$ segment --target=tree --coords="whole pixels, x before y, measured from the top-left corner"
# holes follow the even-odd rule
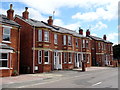
[[[113,48],[113,58],[119,60],[120,60],[120,44],[116,45],[114,45]]]

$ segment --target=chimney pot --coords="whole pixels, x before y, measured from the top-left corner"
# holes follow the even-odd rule
[[[10,8],[7,12],[7,18],[11,20],[13,20],[14,10],[12,9],[13,5],[11,4],[10,3]]]
[[[48,25],[52,26],[53,25],[53,21],[52,16],[49,16],[48,23]]]
[[[90,34],[89,28],[86,32],[86,36],[89,36]]]
[[[83,29],[79,28],[79,34],[82,35],[83,35]]]
[[[106,35],[104,35],[103,38],[105,41],[107,39]]]
[[[29,17],[29,12],[27,11],[28,9],[28,7],[25,7],[25,11],[21,14],[23,14],[23,18],[26,19],[30,18]]]

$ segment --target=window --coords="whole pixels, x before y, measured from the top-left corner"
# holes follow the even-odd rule
[[[86,41],[86,48],[90,47],[89,46],[89,43],[87,39]]]
[[[4,28],[3,31],[3,41],[10,41],[10,28]]]
[[[63,38],[63,44],[66,45],[66,35],[64,35]]]
[[[85,40],[83,38],[82,43],[82,47],[85,48]]]
[[[78,47],[78,38],[76,38],[76,47]]]
[[[57,44],[58,42],[58,38],[57,34],[54,34],[54,44]]]
[[[8,53],[0,53],[0,67],[8,67]]]
[[[69,63],[72,63],[72,53],[68,53]]]
[[[106,44],[104,44],[104,50],[106,50]]]
[[[100,44],[102,43],[98,42],[98,47],[100,50]]]
[[[42,62],[42,51],[38,51],[38,64],[41,64]]]
[[[38,30],[38,40],[41,41],[42,41],[42,30]]]
[[[86,55],[84,53],[83,55],[83,59],[85,62],[86,58]]]
[[[111,51],[113,51],[113,47],[111,45]]]
[[[64,52],[64,63],[67,63],[67,53]]]
[[[49,33],[50,32],[46,31],[44,33],[44,41],[49,42]]]
[[[44,54],[45,64],[49,64],[49,51],[44,51]]]
[[[87,63],[90,63],[89,55],[87,55]]]
[[[68,45],[72,45],[72,41],[71,36],[68,36]]]

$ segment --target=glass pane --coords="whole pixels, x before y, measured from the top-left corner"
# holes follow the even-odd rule
[[[4,28],[4,34],[10,34],[10,28]]]
[[[0,67],[7,67],[7,61],[0,61]]]
[[[10,35],[3,35],[3,40],[6,41],[10,41]]]
[[[41,51],[39,51],[39,56],[41,56]]]
[[[45,62],[48,62],[48,57],[45,57]]]
[[[8,53],[1,53],[0,55],[0,59],[8,59],[7,54]]]
[[[48,56],[48,51],[45,51],[45,56]]]

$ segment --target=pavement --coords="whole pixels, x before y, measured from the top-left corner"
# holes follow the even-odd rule
[[[62,74],[58,73],[54,73],[56,72],[60,72],[58,71],[52,71],[54,72],[44,73],[30,74],[23,74],[18,76],[4,77],[0,78],[2,80],[0,84],[0,85],[5,84],[12,84],[17,83],[28,82],[32,81],[39,80],[47,79],[55,77],[62,77]],[[86,71],[93,71],[107,69],[111,67],[88,67],[87,66]],[[80,71],[83,69],[79,68],[78,69],[74,69],[71,71]],[[63,71],[65,70],[60,70]]]

